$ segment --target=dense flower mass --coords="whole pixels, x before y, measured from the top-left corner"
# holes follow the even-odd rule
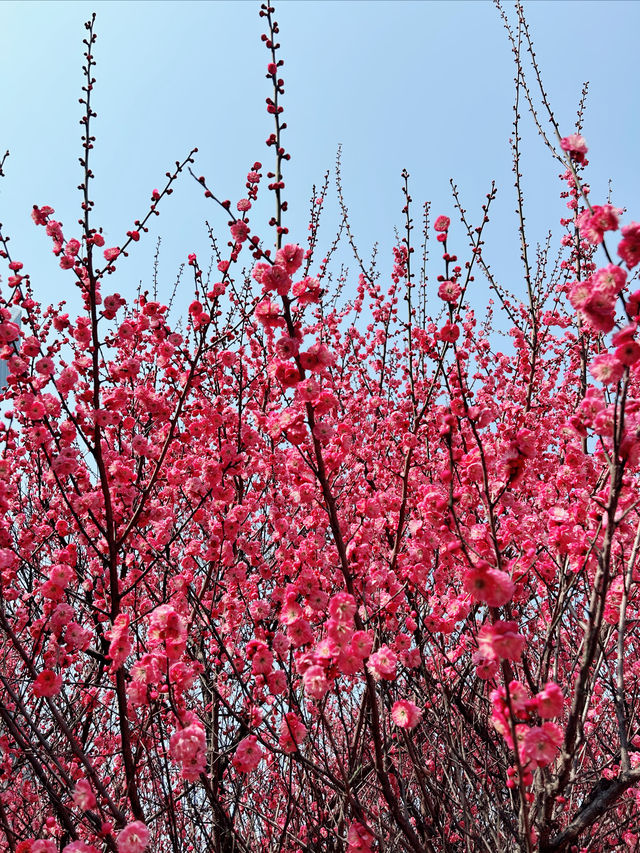
[[[330,259],[344,237],[355,247],[341,186],[342,224],[329,252],[319,250],[320,222],[329,183],[315,191],[308,228],[287,218],[278,26],[271,6],[263,5],[273,166],[253,163],[235,201],[217,198],[203,176],[195,184],[223,213],[213,263],[192,252],[184,257],[192,288],[182,321],[159,294],[126,299],[109,285],[193,155],[168,173],[166,187],[152,190],[147,215],[125,224],[118,247],[107,248],[89,199],[77,232],[65,228],[50,205],[32,207],[32,222],[80,293],[81,311],[38,303],[27,269],[0,232],[0,258],[9,270],[0,295],[0,359],[6,369],[0,439],[0,846],[15,853],[380,853],[466,853],[489,849],[527,853],[636,851],[640,842],[640,664],[640,340],[640,292],[632,284],[640,256],[640,225],[611,203],[591,204],[583,178],[588,147],[580,132],[558,138],[568,216],[559,261],[551,270],[542,251],[534,265],[523,218],[519,240],[528,288],[522,302],[492,278],[485,238],[494,192],[487,197],[476,225],[460,206],[425,221],[419,248],[407,172],[403,172],[405,225],[389,255],[390,274],[361,262],[356,280],[331,270]],[[85,60],[84,188],[91,187],[93,22],[89,22]],[[498,323],[471,307],[468,290],[482,271],[505,311]],[[273,198],[272,241],[252,217],[264,192]],[[517,54],[526,22],[515,32],[504,16]],[[494,331],[510,324],[507,347]]]

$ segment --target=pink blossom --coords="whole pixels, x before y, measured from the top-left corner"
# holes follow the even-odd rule
[[[46,224],[46,231],[47,235],[53,238],[57,242],[61,244],[63,242],[64,238],[60,222],[53,220],[49,220]]]
[[[288,629],[288,635],[292,645],[296,648],[311,642],[313,638],[313,634],[309,623],[306,619],[300,618],[289,624]]]
[[[55,842],[49,839],[40,839],[33,842],[30,848],[30,853],[57,853],[58,848]]]
[[[438,294],[441,299],[449,303],[456,304],[461,294],[461,288],[457,281],[446,280],[441,283],[438,290]]]
[[[633,222],[628,225],[623,227],[621,230],[623,237],[617,248],[618,254],[626,264],[630,270],[640,262],[640,223]]]
[[[254,735],[247,735],[238,745],[232,761],[233,765],[241,772],[246,773],[256,769],[262,759],[264,754],[257,742],[257,737]]]
[[[328,609],[329,615],[337,622],[341,623],[352,624],[354,616],[356,612],[356,603],[354,597],[350,594],[345,592],[341,592],[336,594],[330,599]]]
[[[148,635],[149,642],[153,646],[164,643],[167,657],[171,661],[175,661],[181,657],[186,647],[186,624],[182,618],[171,605],[166,604],[158,607],[151,613],[149,624]]]
[[[110,671],[114,672],[122,666],[131,652],[132,646],[128,633],[130,618],[128,614],[120,613],[116,618],[110,631],[106,632],[106,637],[111,640],[109,651],[109,657],[111,661]]]
[[[252,672],[254,675],[258,674],[267,675],[271,672],[273,665],[273,655],[266,643],[262,641],[252,640],[247,646],[247,653],[252,665]]]
[[[585,209],[580,215],[577,221],[581,235],[591,243],[596,245],[602,243],[605,231],[612,230],[616,230],[618,226],[619,217],[622,211],[608,204],[602,206],[598,205],[594,206],[591,211]]]
[[[277,632],[274,636],[272,642],[272,647],[275,653],[281,656],[285,655],[289,649],[290,645],[289,640],[285,634],[281,632]]]
[[[18,339],[20,335],[20,329],[15,323],[4,321],[0,325],[0,344],[4,344]]]
[[[498,670],[498,660],[494,658],[484,658],[478,650],[473,653],[472,660],[476,667],[476,673],[479,679],[488,680],[494,678]]]
[[[453,343],[459,338],[460,330],[458,325],[446,322],[438,332],[439,339],[446,342]]]
[[[507,603],[512,597],[515,590],[515,585],[509,576],[503,571],[491,568],[486,569],[475,567],[464,574],[464,588],[466,592],[470,593],[475,601],[487,603],[490,607],[499,607]]]
[[[255,312],[256,319],[267,328],[273,328],[285,325],[285,321],[278,306],[273,302],[267,299],[260,302],[256,305]]]
[[[631,341],[633,341],[637,330],[637,324],[635,323],[630,323],[620,329],[613,334],[611,338],[611,342],[612,346],[617,347],[621,346]]]
[[[280,362],[278,363],[272,364],[270,369],[277,380],[281,383],[284,388],[294,387],[301,379],[300,373],[294,364],[287,362]]]
[[[500,659],[519,660],[526,642],[525,637],[518,633],[517,623],[513,621],[497,621],[493,624],[487,623],[482,626],[478,636],[478,652],[485,660]]]
[[[31,215],[33,220],[36,225],[47,225],[47,218],[55,212],[53,208],[45,205],[40,208],[36,205],[34,205]]]
[[[510,747],[513,747],[513,739],[509,719],[510,715],[509,708],[506,698],[506,691],[504,687],[499,687],[491,692],[490,696],[492,708],[491,721],[496,730],[500,733]],[[518,725],[516,729],[518,732]]]
[[[183,692],[191,687],[196,677],[202,670],[202,665],[198,662],[189,663],[180,661],[171,665],[169,671],[169,680],[179,691]]]
[[[357,821],[353,821],[349,828],[347,836],[347,853],[372,853],[372,847],[374,840],[374,836],[366,826]]]
[[[585,139],[580,134],[574,133],[567,137],[562,138],[560,144],[562,149],[568,153],[572,160],[579,163],[584,162],[585,156],[588,150]]]
[[[110,262],[116,259],[120,253],[120,249],[118,247],[106,248],[103,253],[106,260]],[[95,243],[95,236],[94,241]]]
[[[450,218],[444,215],[441,215],[436,218],[434,225],[434,230],[438,232],[444,232],[448,231],[450,224]]]
[[[287,680],[286,673],[282,670],[276,670],[267,675],[266,680],[270,693],[274,695],[281,695],[287,690]]]
[[[623,365],[619,359],[614,355],[610,353],[602,353],[594,357],[589,367],[590,373],[596,380],[605,384],[616,384],[622,376],[623,372]]]
[[[79,779],[76,783],[72,796],[73,801],[78,808],[85,810],[94,808],[96,804],[96,798],[89,782],[85,779]]]
[[[264,293],[271,291],[275,291],[280,295],[287,295],[291,286],[291,279],[285,268],[277,264],[266,268],[263,272],[261,278]]]
[[[593,291],[605,293],[609,295],[617,296],[625,286],[627,275],[626,271],[614,264],[610,264],[597,270],[590,279]]]
[[[45,669],[38,675],[33,684],[33,692],[38,697],[52,697],[60,692],[62,685],[62,676],[49,669]]]
[[[348,623],[336,621],[333,617],[327,621],[327,636],[341,648],[348,644],[354,633],[353,625]]]
[[[66,588],[74,576],[74,572],[73,568],[65,564],[59,563],[52,566],[49,572],[49,581],[62,589]]]
[[[48,357],[45,357],[40,359],[36,362],[35,367],[36,371],[44,375],[52,375],[54,371],[54,363],[52,359]]]
[[[422,712],[420,708],[410,700],[403,699],[395,702],[391,711],[391,715],[394,722],[398,727],[406,729],[412,729],[419,723],[422,717]]]
[[[286,753],[292,753],[296,751],[299,744],[303,741],[307,734],[307,729],[295,712],[288,712],[283,719],[280,728],[279,747]]]
[[[323,421],[319,421],[315,423],[312,432],[313,436],[322,444],[327,444],[333,436],[335,431],[332,425]]]
[[[83,841],[77,840],[66,845],[62,849],[62,853],[98,853],[98,849],[94,846]]]
[[[311,665],[304,673],[303,677],[304,689],[312,698],[319,700],[326,694],[329,688],[329,683],[326,677],[323,667],[316,665]]]
[[[172,758],[181,765],[181,775],[185,780],[194,781],[198,779],[200,775],[206,771],[206,734],[199,721],[175,732],[170,738],[170,749]]]
[[[277,341],[275,346],[276,352],[280,358],[287,359],[291,358],[298,354],[300,342],[297,338],[287,336],[283,336]]]
[[[563,733],[559,726],[551,722],[545,722],[542,726],[529,728],[525,733],[522,745],[522,756],[535,767],[545,767],[553,761],[563,741]]]
[[[590,327],[595,331],[607,333],[612,329],[615,323],[615,294],[601,289],[592,289],[589,295],[582,305],[582,315]]]
[[[294,244],[287,244],[276,252],[275,262],[283,267],[289,275],[293,275],[298,270],[302,264],[304,253],[302,247]]]
[[[283,624],[288,625],[292,624],[302,616],[302,609],[296,598],[296,592],[289,594],[285,597],[285,601],[280,612],[280,620]]]
[[[149,831],[145,824],[136,820],[126,826],[117,836],[117,847],[118,853],[143,853],[147,847],[149,842]]]
[[[373,642],[370,632],[360,630],[355,632],[352,637],[350,647],[354,655],[360,659],[366,659],[371,653]]]
[[[298,304],[302,306],[319,302],[322,292],[319,283],[316,278],[306,277],[293,285],[292,293]]]
[[[396,677],[397,655],[386,645],[382,645],[379,649],[370,656],[366,666],[376,680],[382,679],[385,680],[392,680]]]
[[[572,284],[569,290],[569,299],[574,309],[579,310],[584,306],[591,292],[591,286],[590,281],[577,281]]]
[[[631,339],[616,348],[615,353],[615,357],[621,365],[628,366],[636,363],[640,358],[640,345]]]
[[[240,243],[245,242],[250,232],[250,229],[246,222],[242,220],[238,220],[230,226],[230,231],[232,236],[236,242]]]
[[[522,683],[516,680],[511,680],[509,684],[509,695],[511,704],[516,716],[525,716],[531,701],[528,692]],[[504,694],[506,698],[506,690]]]
[[[300,361],[304,369],[314,372],[321,372],[327,366],[331,365],[335,360],[325,345],[321,344],[314,344],[307,351],[300,354]]]
[[[564,704],[564,697],[561,689],[555,682],[548,682],[545,686],[543,690],[534,697],[536,710],[541,718],[546,719],[550,719],[558,716],[562,713]]]
[[[147,691],[147,686],[159,682],[163,674],[161,667],[161,663],[164,659],[157,655],[147,653],[132,665],[130,672],[131,678],[128,685],[127,692],[129,700],[132,704],[137,706],[146,704],[148,700]]]
[[[350,646],[348,646],[341,651],[337,665],[340,672],[345,675],[354,675],[362,670],[362,659],[355,654]]]

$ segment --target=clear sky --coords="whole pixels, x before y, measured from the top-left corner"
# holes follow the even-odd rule
[[[93,9],[97,12],[94,173],[95,224],[104,227],[108,245],[118,245],[136,218],[144,215],[152,188],[162,185],[165,172],[195,144],[199,149],[196,169],[223,198],[242,198],[246,172],[254,160],[270,163],[264,141],[273,126],[265,111],[267,53],[260,40],[259,2],[0,2],[0,71],[1,77],[0,148],[12,151],[0,189],[0,217],[16,258],[31,272],[37,294],[45,301],[62,299],[72,288],[71,274],[60,271],[43,232],[30,222],[32,204],[51,204],[71,237],[79,214],[80,95],[84,24]],[[507,37],[496,9],[488,0],[440,2],[323,2],[290,0],[276,3],[284,61],[286,145],[293,155],[286,172],[291,238],[304,242],[310,189],[334,163],[338,143],[343,145],[344,185],[356,235],[365,255],[378,240],[388,262],[394,227],[401,224],[400,169],[411,172],[414,201],[433,200],[433,212],[454,215],[448,180],[454,177],[473,216],[495,178],[500,191],[487,241],[487,256],[508,286],[520,286],[510,154],[514,68]],[[603,201],[611,178],[613,203],[630,208],[628,218],[640,219],[640,86],[637,35],[640,30],[640,5],[635,2],[538,2],[525,3],[546,85],[563,132],[572,133],[582,82],[591,81],[584,133],[588,142],[593,202]],[[150,285],[156,236],[162,236],[160,287],[167,299],[177,270],[190,251],[207,257],[206,218],[226,240],[226,219],[202,194],[193,180],[186,175],[153,223],[153,231],[122,264],[110,288],[130,295],[140,280]],[[530,119],[523,114],[523,167],[532,240],[542,239],[563,212],[557,166],[537,136]]]

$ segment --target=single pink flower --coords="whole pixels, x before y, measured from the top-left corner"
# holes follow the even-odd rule
[[[462,291],[460,285],[455,281],[446,280],[440,284],[438,294],[441,299],[452,304],[457,303]]]
[[[497,621],[492,624],[487,623],[482,626],[478,636],[478,651],[482,658],[489,660],[494,659],[503,659],[518,660],[524,648],[526,641],[524,636],[518,633],[517,623],[513,621]]]
[[[33,685],[33,692],[38,697],[52,697],[60,692],[62,684],[62,676],[49,669],[45,669],[36,678]]]
[[[623,363],[614,355],[610,353],[601,353],[595,356],[590,365],[589,370],[594,379],[605,384],[615,384],[622,377],[623,371]]]
[[[634,341],[629,340],[616,348],[615,356],[621,365],[629,366],[637,362],[640,358],[640,345]]]
[[[85,779],[79,779],[76,784],[72,796],[73,801],[78,808],[85,810],[92,809],[96,804],[96,798],[89,782]]]
[[[574,133],[567,137],[562,138],[560,144],[562,149],[568,153],[571,159],[578,163],[583,163],[588,150],[585,139],[580,134]]]
[[[352,635],[350,646],[351,650],[355,656],[362,660],[367,658],[371,653],[373,642],[370,632],[364,631],[357,631]]]
[[[232,761],[233,765],[241,772],[246,773],[256,769],[262,759],[264,754],[257,742],[257,737],[254,735],[249,735],[242,740],[238,745]]]
[[[140,821],[134,821],[126,826],[117,836],[117,847],[118,853],[143,853],[147,847],[149,842],[149,831],[145,824]]]
[[[240,243],[245,242],[250,232],[250,229],[246,222],[242,220],[238,220],[230,226],[230,231],[232,236],[236,242]]]
[[[292,645],[296,648],[311,642],[313,638],[313,634],[309,623],[305,618],[300,618],[288,625],[288,635]]]
[[[355,599],[351,594],[345,592],[341,592],[336,594],[330,599],[328,608],[329,614],[336,622],[349,624],[353,624],[353,619],[357,609]]]
[[[275,262],[283,267],[289,275],[293,275],[298,270],[302,264],[304,253],[303,248],[295,244],[287,244],[276,252]]]
[[[549,765],[555,757],[563,741],[563,733],[559,726],[551,722],[545,722],[542,726],[529,728],[526,732],[521,746],[523,758],[528,761],[535,767],[544,767]]]
[[[392,680],[396,677],[397,655],[386,645],[382,645],[379,649],[370,656],[366,666],[376,680]]]
[[[329,684],[323,666],[313,665],[304,671],[303,677],[304,689],[311,697],[317,700],[322,699],[329,689]]]
[[[515,585],[509,576],[503,571],[491,568],[486,569],[475,567],[464,574],[464,588],[476,602],[484,602],[493,607],[499,607],[510,601],[515,590]]]
[[[394,722],[398,727],[406,729],[411,729],[418,725],[422,717],[422,710],[410,700],[403,699],[395,702],[391,711],[391,715]]]
[[[561,689],[555,682],[548,682],[545,686],[543,690],[534,697],[536,710],[541,718],[546,719],[550,719],[558,716],[562,713],[564,704],[564,697]]]

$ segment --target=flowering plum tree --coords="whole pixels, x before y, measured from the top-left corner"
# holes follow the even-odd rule
[[[565,137],[548,106],[522,11],[506,28],[516,53],[516,96],[528,100],[539,129],[561,166],[568,209],[558,263],[551,269],[542,250],[533,259],[523,226],[517,108],[513,146],[526,296],[520,301],[499,286],[488,265],[483,237],[495,191],[487,195],[477,228],[453,195],[468,242],[451,246],[449,215],[430,221],[428,205],[417,242],[407,173],[403,174],[405,228],[394,247],[390,282],[360,260],[343,204],[343,227],[361,272],[346,303],[330,290],[329,257],[317,258],[317,235],[328,182],[314,196],[306,242],[293,231],[285,200],[281,65],[274,9],[262,5],[274,131],[266,141],[275,161],[266,178],[275,203],[272,249],[249,218],[265,177],[258,161],[248,171],[244,196],[231,205],[199,178],[197,182],[228,219],[228,245],[213,241],[218,274],[212,278],[190,254],[194,293],[184,330],[172,327],[167,306],[141,292],[130,304],[107,287],[121,260],[147,232],[147,223],[196,152],[177,166],[117,247],[106,247],[90,199],[94,21],[87,23],[83,131],[83,211],[77,232],[69,233],[48,206],[33,207],[33,217],[81,294],[84,308],[76,318],[36,299],[27,270],[0,237],[9,272],[0,307],[0,354],[8,369],[0,444],[0,832],[10,853],[164,853],[310,853],[640,850],[640,596],[639,582],[640,291],[631,284],[640,260],[640,227],[610,203],[592,204],[581,176],[588,165],[581,127]],[[490,317],[480,322],[468,303],[467,290],[477,274],[485,276],[511,326],[512,348],[497,352]],[[521,62],[527,54],[555,137],[548,138]],[[428,262],[427,247],[434,237],[441,256]]]

